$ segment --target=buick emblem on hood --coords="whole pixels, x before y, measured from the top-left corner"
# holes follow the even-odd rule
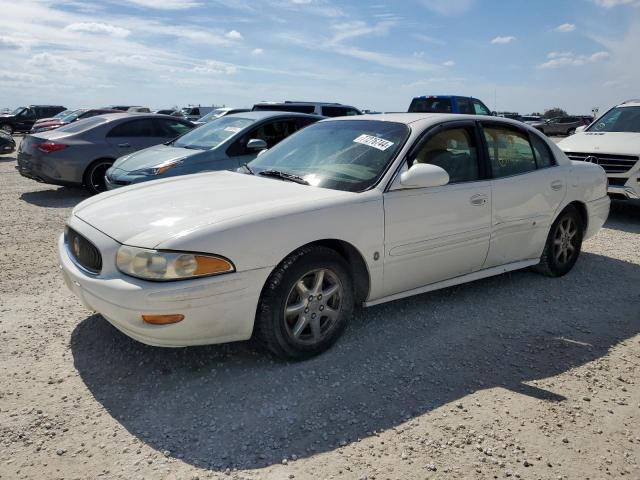
[[[584,161],[587,162],[595,164],[599,164],[599,160],[597,157],[593,156],[587,156]]]

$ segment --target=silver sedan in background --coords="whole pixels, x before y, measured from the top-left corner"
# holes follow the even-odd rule
[[[98,116],[79,121],[57,129],[26,136],[22,142],[18,151],[16,169],[25,177],[44,183],[67,186],[84,186],[92,193],[98,193],[105,190],[105,173],[117,158],[145,148],[172,140],[193,128],[193,124],[187,120],[152,114],[117,113]]]

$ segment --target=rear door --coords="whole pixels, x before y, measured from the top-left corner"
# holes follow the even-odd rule
[[[557,166],[550,149],[544,140],[537,135],[514,126],[490,122],[482,122],[483,137],[492,172],[492,227],[490,247],[485,266],[487,268],[510,263],[538,258],[541,254],[554,215],[566,192],[565,172],[561,167]]]
[[[16,119],[15,130],[24,131],[29,131],[37,119],[36,112],[31,108],[27,107],[22,110],[15,118]]]
[[[149,118],[142,118],[140,119],[128,119],[119,124],[114,127],[107,133],[106,140],[115,151],[117,156],[125,155],[163,142],[165,138],[165,133],[155,124],[155,119]]]

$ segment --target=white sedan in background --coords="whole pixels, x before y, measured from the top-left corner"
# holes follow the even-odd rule
[[[160,180],[105,193],[80,203],[74,210],[59,241],[60,262],[68,285],[85,303],[130,337],[151,345],[174,347],[245,340],[253,336],[278,356],[299,359],[325,351],[343,331],[356,304],[369,306],[531,266],[551,277],[568,273],[578,258],[583,240],[595,235],[607,218],[610,204],[605,173],[598,165],[569,161],[562,151],[531,127],[506,119],[460,115],[426,114],[388,114],[323,120],[293,135],[236,172],[215,172]]]

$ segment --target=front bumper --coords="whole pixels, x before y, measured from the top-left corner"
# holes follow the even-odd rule
[[[73,217],[68,224],[96,245],[103,255],[103,271],[97,276],[86,273],[74,263],[66,247],[63,234],[59,239],[58,246],[60,266],[65,282],[71,291],[77,295],[89,310],[98,312],[114,326],[128,336],[143,343],[156,346],[173,347],[222,343],[249,339],[252,333],[256,310],[261,290],[270,272],[271,268],[264,268],[214,277],[174,282],[150,282],[129,277],[119,272],[115,266],[115,253],[120,244],[92,227]],[[142,319],[142,314],[183,314],[186,318],[178,323],[167,325],[154,325],[145,323]]]
[[[608,179],[609,182],[608,193],[614,197],[620,197],[632,200],[640,200],[640,173],[629,177],[615,177],[609,176]]]

